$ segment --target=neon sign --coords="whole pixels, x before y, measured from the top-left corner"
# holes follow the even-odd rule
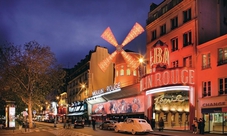
[[[92,92],[92,96],[94,96],[101,95],[101,94],[113,92],[113,91],[121,89],[120,84],[120,82],[113,85],[114,86],[111,85],[106,87],[106,90],[103,89],[103,88],[99,90],[96,90]]]
[[[161,47],[157,47],[153,49],[153,57],[152,55],[152,51],[150,51],[150,66],[157,64],[169,64],[169,51],[167,47],[163,49]]]
[[[152,73],[142,78],[140,82],[140,90],[142,91],[157,87],[159,87],[169,85],[184,84],[182,85],[191,84],[191,85],[195,84],[194,78],[195,76],[195,71],[191,69],[185,68],[182,69],[166,70],[162,72]]]
[[[154,102],[155,105],[160,104],[166,104],[174,102],[181,102],[185,101],[185,98],[184,100],[182,95],[178,95],[174,98],[175,97],[170,98],[172,99],[164,98],[164,95],[165,94],[161,95],[153,100],[155,100],[155,104]]]

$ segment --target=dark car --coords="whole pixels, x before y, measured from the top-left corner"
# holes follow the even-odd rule
[[[99,127],[99,129],[105,129],[109,130],[114,129],[115,122],[116,123],[118,122],[114,120],[110,120],[103,122]]]
[[[82,120],[75,120],[74,124],[74,128],[80,127],[84,128],[84,121]]]

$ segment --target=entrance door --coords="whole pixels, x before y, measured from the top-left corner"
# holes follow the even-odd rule
[[[210,115],[211,114],[208,113],[204,114],[204,118],[205,124],[204,132],[210,132]]]
[[[224,127],[224,134],[227,134],[227,113],[224,113],[223,125]]]

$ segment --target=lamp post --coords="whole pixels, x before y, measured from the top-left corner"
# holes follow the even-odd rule
[[[140,78],[145,75],[146,71],[146,66],[145,62],[144,57],[140,57],[139,59],[140,67],[139,65],[139,70],[140,74],[139,72],[140,75],[139,76]]]

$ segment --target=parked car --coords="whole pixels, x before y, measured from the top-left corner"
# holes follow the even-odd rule
[[[103,122],[99,127],[99,129],[105,129],[109,130],[114,129],[115,122],[116,123],[118,122],[114,120],[110,120]]]
[[[84,128],[84,121],[82,120],[75,120],[74,124],[74,128],[80,127]]]
[[[148,133],[153,131],[150,125],[145,119],[133,118],[128,118],[123,121],[125,122],[116,123],[114,127],[115,132],[129,132],[133,134],[134,136],[137,133]]]

